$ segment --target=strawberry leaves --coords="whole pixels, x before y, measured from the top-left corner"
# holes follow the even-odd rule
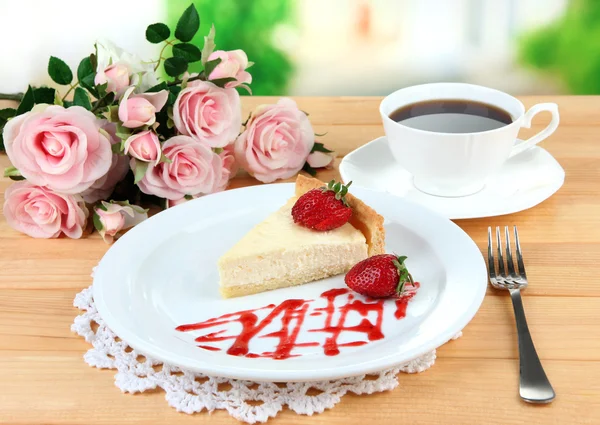
[[[349,206],[345,198],[348,192],[349,187],[352,183],[352,180],[346,185],[344,185],[340,182],[336,182],[335,180],[331,180],[324,189],[324,191],[333,191],[335,194],[335,199],[340,200],[344,203],[345,206]]]
[[[393,262],[394,266],[398,269],[399,279],[398,285],[396,291],[399,296],[403,295],[406,283],[409,282],[414,287],[414,282],[412,276],[409,272],[404,262],[408,258],[405,256],[398,256]]]

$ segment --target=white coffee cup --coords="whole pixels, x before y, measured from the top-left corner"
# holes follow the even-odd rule
[[[413,174],[415,188],[432,195],[452,197],[465,196],[476,193],[484,187],[487,179],[499,170],[507,159],[532,147],[548,137],[556,130],[559,124],[558,106],[553,103],[543,103],[533,106],[526,112],[523,104],[516,98],[498,90],[476,85],[460,83],[433,83],[404,88],[396,91],[384,98],[380,105],[380,110],[389,146],[397,163]],[[511,115],[512,123],[493,130],[468,133],[453,133],[437,132],[434,127],[428,131],[409,127],[391,119],[390,114],[401,107],[419,102],[435,100],[439,99],[476,101],[502,109]],[[533,117],[544,110],[552,114],[551,122],[544,130],[524,141],[516,142],[520,127],[529,128]]]

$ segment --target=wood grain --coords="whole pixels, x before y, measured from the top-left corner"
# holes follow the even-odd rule
[[[534,96],[521,98],[526,106],[551,100],[559,104],[561,119],[560,129],[543,144],[566,170],[565,186],[554,196],[531,210],[501,217],[457,221],[484,252],[488,225],[519,225],[530,281],[524,302],[535,344],[558,395],[554,403],[547,406],[531,406],[520,401],[517,391],[518,373],[516,333],[509,297],[490,288],[480,310],[459,339],[439,348],[437,364],[426,373],[400,376],[400,389],[370,396],[347,395],[336,408],[314,417],[299,416],[286,410],[271,423],[358,424],[377,419],[380,423],[457,424],[475,423],[498,424],[542,423],[547,424],[597,424],[600,419],[600,287],[597,276],[600,247],[600,146],[597,135],[600,130],[600,96],[547,98]],[[77,241],[66,239],[38,241],[11,230],[2,215],[0,219],[0,379],[0,424],[40,424],[199,423],[236,424],[226,413],[183,415],[168,406],[161,392],[124,396],[114,385],[114,372],[91,369],[81,359],[89,344],[70,332],[70,324],[78,312],[72,305],[74,294],[91,284],[90,271],[108,248],[96,234]],[[299,98],[296,102],[309,113],[316,132],[329,132],[321,140],[337,152],[338,161],[347,153],[383,133],[378,112],[379,98]],[[259,183],[242,172],[229,186],[235,188]],[[273,102],[276,98],[244,98],[244,114],[259,103]],[[523,137],[543,127],[549,118],[541,114]],[[336,169],[321,173],[322,180],[338,176]],[[7,179],[0,179],[1,194],[11,182]],[[8,159],[0,154],[0,166],[8,166]]]

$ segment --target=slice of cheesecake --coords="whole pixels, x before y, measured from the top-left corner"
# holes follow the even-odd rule
[[[347,202],[352,207],[353,213],[351,221],[336,229],[322,232],[309,229],[294,223],[290,210],[300,196],[312,189],[325,186],[320,180],[309,178],[299,175],[296,182],[296,193],[286,204],[252,229],[218,261],[221,295],[226,298],[247,295],[280,288],[302,284],[347,272],[356,263],[370,256],[384,253],[385,234],[382,217],[371,208],[350,194],[346,195]]]

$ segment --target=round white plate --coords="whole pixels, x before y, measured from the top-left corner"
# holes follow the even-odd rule
[[[486,267],[478,247],[458,226],[429,210],[390,195],[353,187],[352,192],[385,216],[387,251],[408,256],[407,265],[422,286],[408,305],[406,318],[395,319],[396,305],[393,299],[383,302],[382,325],[383,339],[368,341],[367,333],[345,330],[339,335],[340,353],[334,356],[325,356],[323,345],[330,333],[317,330],[325,327],[323,309],[328,304],[321,294],[330,288],[346,288],[343,275],[300,286],[232,299],[222,299],[218,292],[217,260],[250,229],[286,202],[294,193],[294,184],[272,184],[232,190],[200,198],[160,213],[130,230],[109,249],[96,270],[94,280],[94,299],[100,314],[113,331],[136,350],[167,363],[211,375],[258,381],[305,381],[334,379],[382,370],[411,360],[445,343],[469,322],[480,306],[486,289]],[[225,352],[233,344],[231,339],[202,344],[218,351],[199,348],[195,338],[209,334],[223,336],[240,333],[242,326],[237,320],[190,332],[176,331],[179,325],[197,323],[226,314],[278,304],[290,299],[307,300],[307,313],[295,343],[312,342],[317,346],[295,347],[290,354],[299,356],[282,360],[233,356]],[[282,329],[281,315],[250,340],[249,349],[254,355],[272,351],[280,340],[267,335]],[[377,323],[377,310],[363,316],[352,310],[347,316],[343,327],[357,326],[362,320]],[[259,322],[274,310],[270,307],[256,312]],[[336,298],[336,308],[348,300],[347,294]],[[365,341],[363,346],[342,346],[355,341]],[[375,303],[356,294],[354,299],[365,303]],[[339,310],[333,317],[333,326],[340,320]],[[290,329],[297,324],[293,318]]]
[[[427,194],[415,188],[412,175],[394,161],[386,137],[380,137],[346,155],[339,166],[341,177],[345,183],[352,181],[353,185],[390,193],[425,206],[450,219],[462,219],[488,217],[514,213],[534,207],[554,194],[564,184],[565,172],[558,162],[543,148],[536,146],[508,160],[497,174],[489,179],[484,189],[473,195],[461,197],[440,197]]]

